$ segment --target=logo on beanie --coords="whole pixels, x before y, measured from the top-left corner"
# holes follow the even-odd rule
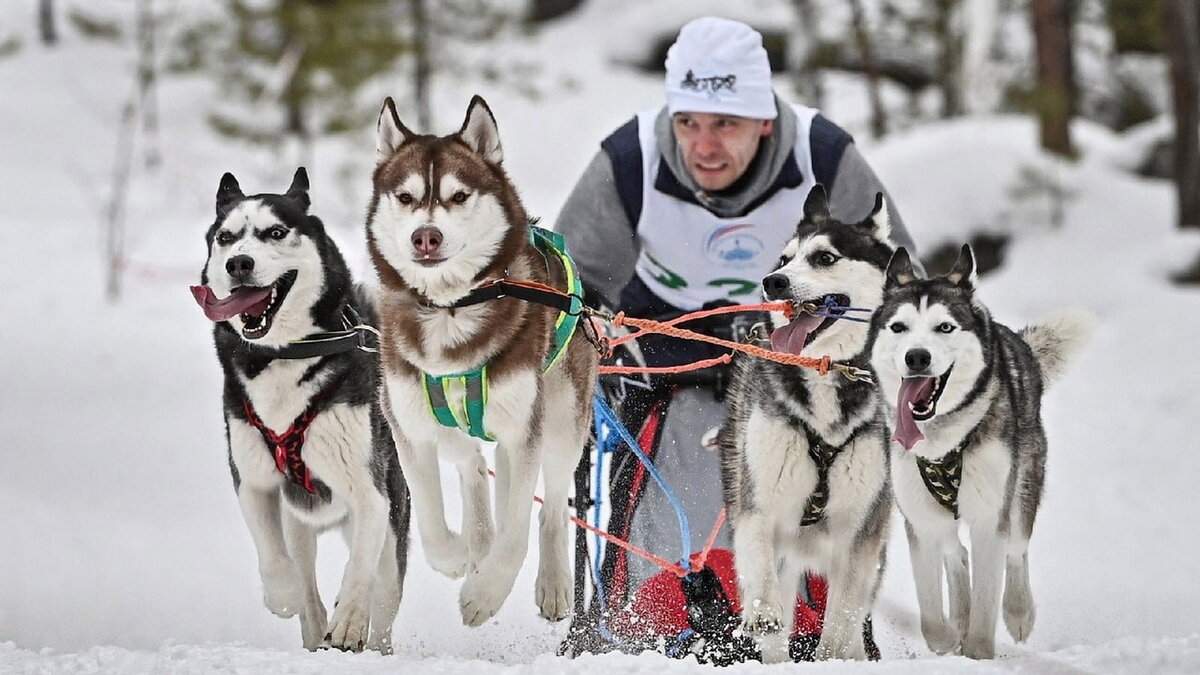
[[[731,73],[723,76],[714,76],[699,78],[695,77],[693,71],[689,69],[680,84],[682,90],[689,90],[707,94],[709,98],[718,98],[723,90],[727,90],[731,94],[736,94],[736,75]]]

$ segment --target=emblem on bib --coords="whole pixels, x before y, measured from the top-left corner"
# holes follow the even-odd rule
[[[705,255],[710,261],[730,269],[744,269],[756,267],[755,262],[765,249],[764,243],[754,233],[756,225],[749,223],[730,225],[720,225],[712,230],[706,240],[705,247]]]

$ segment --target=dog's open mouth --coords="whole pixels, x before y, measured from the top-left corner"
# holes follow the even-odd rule
[[[194,297],[209,319],[215,321],[226,321],[238,315],[243,323],[242,335],[249,340],[261,339],[269,331],[272,320],[297,278],[297,270],[290,270],[277,279],[272,285],[265,287],[255,287],[243,286],[235,289],[225,299],[217,299],[211,289],[205,286],[191,286]]]
[[[896,430],[893,438],[904,446],[906,450],[911,450],[916,443],[925,437],[916,425],[916,421],[927,421],[935,416],[937,403],[944,389],[952,368],[941,375],[932,377],[911,377],[902,379],[896,405]]]
[[[794,354],[798,354],[822,332],[831,326],[845,312],[844,308],[849,306],[850,300],[848,296],[840,294],[830,294],[799,303],[800,307],[808,306],[816,308],[816,313],[801,309],[789,323],[775,330],[771,335],[772,346],[776,351]]]

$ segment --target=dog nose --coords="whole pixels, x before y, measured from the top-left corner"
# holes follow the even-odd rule
[[[228,259],[225,266],[228,274],[235,280],[244,281],[250,276],[254,268],[254,259],[247,255],[237,255]]]
[[[790,285],[790,281],[785,275],[778,273],[774,273],[764,278],[762,282],[765,294],[770,299],[779,299],[785,294]]]
[[[905,363],[911,372],[924,372],[931,366],[931,355],[928,350],[919,348],[910,350],[905,355]]]
[[[414,249],[420,254],[426,256],[431,256],[437,252],[443,240],[443,236],[439,229],[432,227],[421,227],[414,232],[411,239]]]

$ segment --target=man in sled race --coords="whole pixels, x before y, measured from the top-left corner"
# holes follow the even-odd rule
[[[813,109],[784,102],[772,90],[770,64],[759,33],[743,23],[708,16],[686,24],[666,56],[666,106],[640,113],[607,137],[566,201],[555,227],[570,241],[591,304],[641,318],[668,319],[696,310],[761,301],[761,280],[774,270],[787,241],[793,237],[811,188],[823,184],[833,218],[849,223],[864,219],[885,190],[846,132]],[[606,460],[609,465],[606,530],[634,546],[670,560],[680,545],[681,519],[691,524],[686,558],[705,549],[710,528],[722,510],[720,467],[713,437],[724,416],[727,365],[681,375],[601,378],[605,393],[671,493],[658,488],[634,453],[620,443]],[[750,644],[729,629],[738,622],[731,601],[737,590],[728,526],[720,531],[702,572],[683,578],[613,544],[606,545],[597,570],[575,582],[594,584],[587,610],[575,617],[562,653],[654,649],[672,654],[698,653],[699,658],[722,663],[754,658]],[[654,334],[618,350],[618,362],[660,367],[694,363],[726,353],[728,349]],[[797,599],[793,657],[809,657],[820,633],[824,580],[810,576]],[[765,315],[726,314],[684,325],[691,330],[738,342]],[[910,235],[887,197],[892,243],[914,250]],[[868,621],[863,630],[869,652],[876,653]]]

